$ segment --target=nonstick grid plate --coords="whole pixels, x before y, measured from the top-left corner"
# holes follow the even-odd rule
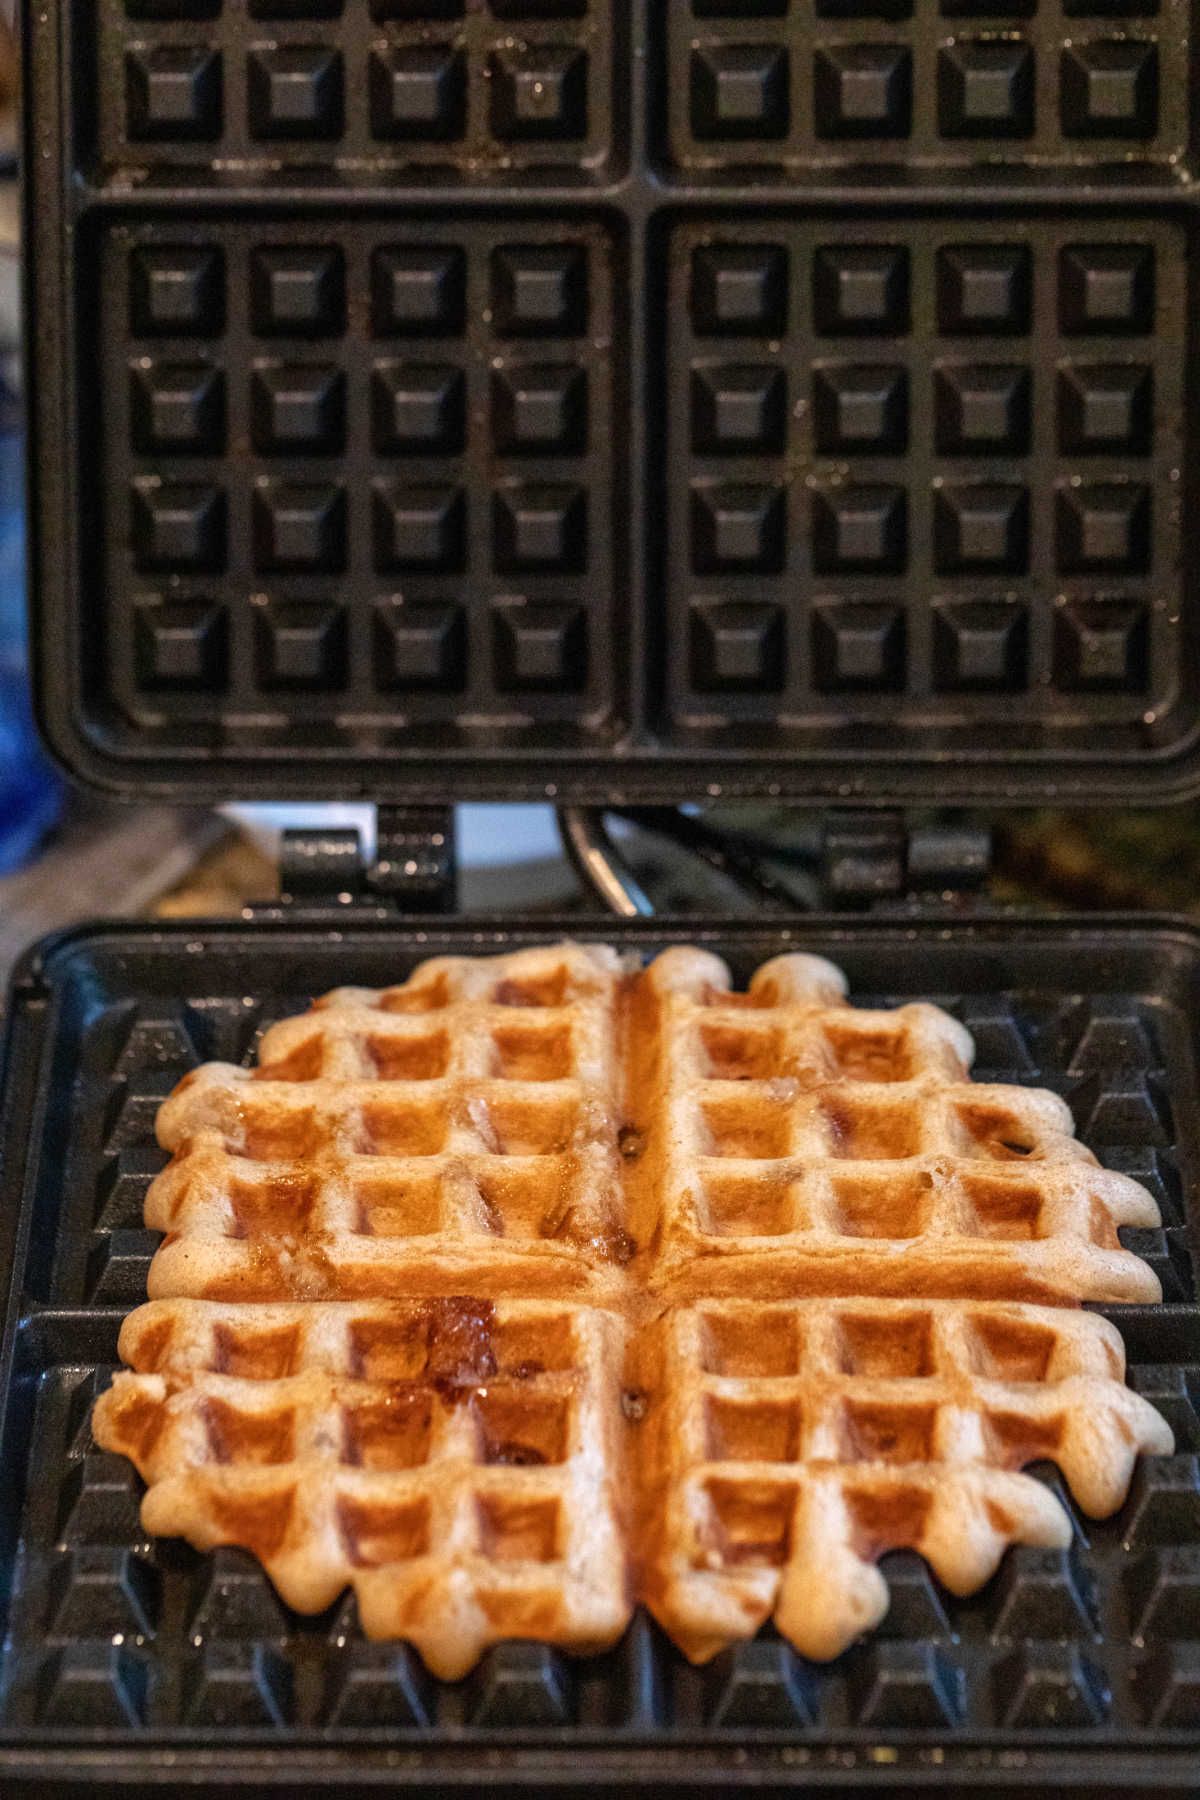
[[[1194,643],[1188,359],[1195,315],[1193,55],[1184,0],[1018,0],[992,16],[961,0],[752,0],[261,0],[62,0],[30,18],[29,226],[42,712],[59,751],[93,780],[145,792],[363,792],[372,797],[743,794],[1029,800],[1049,792],[1124,799],[1195,788],[1200,699]]]
[[[40,981],[21,979],[15,990],[6,1116],[8,1220],[17,1226],[2,1521],[14,1572],[0,1707],[0,1767],[33,1769],[36,1746],[117,1743],[135,1759],[174,1744],[219,1747],[244,1773],[259,1751],[343,1746],[350,1772],[384,1740],[411,1748],[419,1777],[485,1743],[505,1745],[504,1774],[520,1780],[532,1749],[605,1775],[601,1746],[622,1745],[643,1780],[684,1778],[693,1749],[766,1774],[804,1762],[812,1777],[835,1755],[887,1779],[937,1747],[946,1771],[988,1768],[1007,1748],[1032,1757],[1082,1754],[1096,1778],[1117,1778],[1118,1764],[1088,1759],[1127,1753],[1166,1780],[1200,1728],[1200,1419],[1200,1332],[1187,1212],[1200,1166],[1194,1123],[1200,944],[1185,926],[847,926],[630,928],[628,944],[650,951],[686,935],[728,956],[740,980],[765,957],[798,946],[843,962],[858,1001],[930,996],[949,1006],[975,1033],[984,1078],[1046,1084],[1068,1095],[1081,1133],[1105,1162],[1147,1183],[1163,1205],[1165,1230],[1126,1238],[1156,1265],[1167,1296],[1163,1306],[1105,1309],[1125,1333],[1133,1383],[1163,1409],[1177,1434],[1177,1455],[1143,1463],[1124,1511],[1106,1525],[1080,1519],[1071,1553],[1014,1550],[979,1597],[955,1601],[907,1553],[887,1559],[893,1609],[881,1632],[827,1670],[803,1663],[769,1633],[696,1672],[642,1619],[612,1655],[577,1663],[541,1646],[500,1646],[464,1684],[432,1684],[406,1652],[366,1645],[345,1603],[315,1621],[286,1615],[249,1557],[146,1541],[137,1522],[138,1483],[126,1463],[95,1451],[88,1429],[90,1403],[113,1365],[120,1317],[141,1299],[153,1239],[139,1229],[142,1194],[162,1159],[150,1136],[157,1101],[196,1059],[250,1057],[260,1029],[331,985],[396,981],[424,955],[553,941],[554,931],[438,927],[422,933],[350,928],[336,938],[292,930],[96,928],[50,949]],[[895,1750],[895,1762],[871,1759],[880,1742]],[[1059,1477],[1039,1471],[1072,1510]]]

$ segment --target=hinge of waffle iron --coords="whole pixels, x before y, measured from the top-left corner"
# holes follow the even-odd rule
[[[452,806],[382,806],[377,807],[375,857],[370,861],[365,857],[358,828],[292,828],[282,832],[279,862],[279,897],[247,906],[246,916],[325,924],[348,915],[386,922],[399,914],[442,914],[454,911],[457,889],[454,818]]]
[[[961,818],[908,820],[900,810],[857,810],[831,811],[825,819],[822,861],[822,882],[826,904],[838,910],[928,910],[941,907],[953,912],[965,910],[977,901],[988,880],[991,861],[991,834],[987,826]]]

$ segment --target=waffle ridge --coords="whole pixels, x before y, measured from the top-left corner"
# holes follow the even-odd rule
[[[392,990],[341,989],[264,1035],[254,1071],[213,1063],[188,1075],[159,1111],[158,1134],[173,1161],[147,1192],[146,1225],[167,1232],[149,1273],[150,1300],[122,1328],[122,1371],[94,1410],[96,1442],[131,1457],[146,1482],[145,1530],[251,1549],[297,1611],[320,1611],[351,1586],[368,1636],[408,1639],[440,1677],[462,1676],[491,1642],[525,1636],[587,1652],[615,1642],[641,1599],[692,1660],[705,1661],[770,1618],[802,1654],[832,1658],[884,1616],[888,1588],[875,1563],[888,1549],[917,1549],[952,1592],[974,1592],[1013,1543],[1065,1548],[1073,1526],[1060,1501],[1022,1467],[1053,1459],[1084,1512],[1105,1516],[1122,1503],[1138,1453],[1168,1454],[1172,1432],[1151,1404],[1125,1387],[1121,1337],[1079,1302],[1159,1298],[1157,1277],[1117,1241],[1118,1225],[1156,1226],[1155,1201],[1130,1178],[1099,1169],[1055,1094],[969,1081],[970,1034],[936,1006],[867,1013],[847,1005],[841,972],[814,956],[776,957],[737,995],[724,963],[700,949],[674,948],[640,974],[610,950],[563,944],[492,959],[438,958]]]

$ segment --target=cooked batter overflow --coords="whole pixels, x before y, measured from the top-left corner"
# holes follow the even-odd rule
[[[1138,1184],[1098,1167],[1054,1094],[969,1082],[970,1036],[932,1005],[869,1013],[850,1008],[838,969],[799,953],[774,959],[737,995],[722,961],[698,949],[672,949],[639,973],[609,949],[563,945],[490,959],[439,958],[385,991],[341,990],[265,1035],[256,1071],[212,1064],[189,1075],[159,1112],[158,1137],[174,1158],[147,1194],[146,1225],[167,1233],[150,1270],[150,1302],[125,1321],[121,1371],[94,1410],[97,1442],[131,1457],[148,1485],[142,1516],[149,1533],[249,1548],[296,1610],[320,1611],[351,1585],[368,1635],[409,1639],[439,1677],[462,1676],[490,1642],[526,1636],[589,1652],[614,1642],[640,1599],[690,1657],[702,1661],[771,1618],[802,1654],[832,1658],[887,1610],[880,1554],[915,1548],[955,1593],[981,1586],[1008,1544],[1066,1545],[1072,1528],[1054,1495],[1020,1469],[1039,1457],[1057,1462],[1081,1507],[1099,1517],[1121,1505],[1138,1452],[1169,1453],[1171,1430],[1125,1385],[1121,1337],[1078,1302],[1159,1299],[1156,1276],[1117,1242],[1117,1226],[1158,1224],[1156,1205]]]

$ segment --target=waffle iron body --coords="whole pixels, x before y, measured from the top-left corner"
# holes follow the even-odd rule
[[[0,1782],[19,1794],[186,1784],[191,1791],[636,1787],[1176,1791],[1200,1786],[1200,1136],[1200,936],[1177,921],[904,917],[535,923],[407,916],[380,906],[216,926],[96,925],[32,950],[12,984],[3,1072],[0,1263],[11,1268],[0,1365],[0,1562],[9,1574],[0,1659]],[[354,799],[418,808],[462,798],[672,801],[743,795],[847,806],[1178,798],[1200,789],[1191,499],[1195,82],[1183,0],[1025,0],[994,15],[958,0],[354,0],[54,0],[24,9],[34,677],[44,735],[77,775],[128,797]],[[156,1242],[141,1226],[159,1100],[199,1060],[251,1058],[262,1030],[333,986],[399,981],[426,955],[509,950],[568,932],[650,953],[682,937],[725,955],[738,977],[789,947],[832,956],[864,1003],[931,997],[969,1025],[984,1078],[1049,1086],[1069,1098],[1082,1139],[1157,1195],[1164,1229],[1123,1235],[1162,1277],[1161,1306],[1114,1308],[1135,1383],[1170,1419],[1178,1453],[1146,1462],[1115,1521],[1083,1520],[1050,1465],[1037,1467],[1076,1523],[1069,1554],[1014,1550],[982,1594],[956,1602],[906,1553],[884,1559],[893,1602],[884,1628],[828,1669],[804,1664],[768,1631],[698,1672],[641,1616],[612,1655],[578,1662],[538,1645],[500,1645],[465,1684],[433,1684],[407,1652],[368,1646],[346,1607],[311,1621],[285,1613],[250,1558],[144,1539],[130,1468],[96,1449],[87,1424]]]
[[[693,918],[621,927],[626,946],[649,955],[684,936],[726,955],[740,981],[768,956],[797,946],[836,958],[865,1003],[931,996],[968,1024],[985,1078],[1049,1085],[1070,1100],[1082,1135],[1105,1163],[1136,1175],[1160,1200],[1164,1229],[1124,1235],[1161,1275],[1164,1303],[1103,1309],[1125,1334],[1132,1383],[1169,1417],[1177,1454],[1143,1461],[1123,1511],[1103,1524],[1082,1517],[1051,1464],[1034,1465],[1076,1524],[1070,1552],[1014,1549],[978,1596],[955,1601],[908,1552],[885,1558],[892,1608],[880,1631],[830,1666],[805,1664],[768,1630],[698,1671],[641,1615],[611,1655],[578,1661],[541,1645],[501,1644],[465,1683],[432,1683],[408,1651],[368,1644],[349,1604],[310,1620],[285,1613],[251,1557],[147,1540],[138,1520],[138,1483],[125,1459],[98,1452],[88,1427],[92,1400],[110,1379],[121,1318],[142,1299],[156,1236],[141,1229],[144,1190],[165,1160],[152,1139],[156,1106],[187,1069],[209,1056],[249,1058],[262,1031],[328,987],[393,981],[431,953],[492,953],[559,938],[568,925],[429,921],[404,927],[94,926],[45,945],[14,983],[4,1107],[4,1252],[14,1266],[5,1337],[0,1554],[12,1575],[4,1645],[0,1768],[7,1789],[57,1792],[73,1783],[291,1786],[303,1780],[339,1793],[397,1781],[421,1793],[458,1787],[725,1787],[976,1790],[1187,1791],[1195,1786],[1200,1673],[1196,1640],[1200,1582],[1200,1309],[1196,1308],[1200,933],[1165,920],[923,922],[813,917],[799,922],[701,924]],[[613,924],[572,922],[575,936],[610,940]]]

